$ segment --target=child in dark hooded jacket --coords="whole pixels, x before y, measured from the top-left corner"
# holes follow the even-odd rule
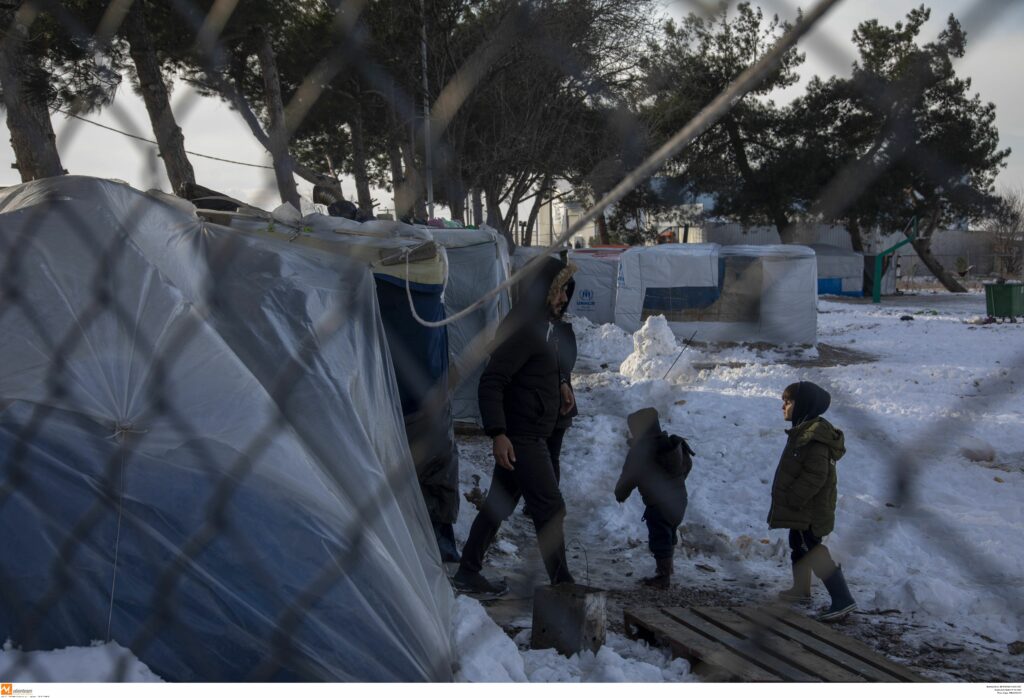
[[[841,620],[857,608],[847,586],[840,566],[836,565],[822,539],[834,529],[837,495],[836,463],[845,453],[844,434],[821,415],[829,408],[831,398],[828,392],[810,381],[790,384],[783,392],[783,417],[794,425],[787,431],[788,439],[776,470],[771,492],[772,502],[768,518],[769,528],[788,528],[794,586],[778,594],[781,599],[788,602],[805,603],[811,600],[811,571],[822,580],[831,597],[831,606],[817,618],[831,622]]]
[[[630,448],[615,490],[616,501],[623,502],[638,488],[646,508],[643,519],[649,529],[649,548],[655,559],[656,575],[642,579],[645,585],[661,589],[668,589],[673,569],[673,552],[678,540],[676,531],[684,516],[688,500],[685,482],[691,470],[693,452],[683,438],[662,431],[657,411],[652,408],[644,408],[630,415],[627,420],[631,437],[629,441]]]

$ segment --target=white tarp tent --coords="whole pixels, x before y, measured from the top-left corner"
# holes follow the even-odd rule
[[[572,316],[584,317],[596,324],[615,323],[616,284],[618,277],[618,268],[623,249],[610,249],[594,248],[570,251],[569,258],[578,268],[574,278],[576,282],[575,290],[567,311]]]
[[[507,280],[510,274],[510,265],[507,242],[495,229],[482,227],[478,229],[430,229],[435,241],[446,249],[449,263],[449,276],[444,298],[446,314],[450,316],[464,309]],[[456,420],[479,423],[478,385],[487,357],[486,353],[473,357],[467,349],[486,349],[487,344],[493,337],[498,324],[510,309],[510,297],[508,291],[503,291],[466,317],[448,326],[449,347],[455,383],[452,399],[453,416]]]
[[[863,296],[864,254],[827,244],[813,244],[809,246],[814,250],[817,266],[817,291],[819,295]]]
[[[0,238],[5,266],[0,335],[0,486],[10,493],[0,505],[0,635],[29,651],[115,639],[165,679],[184,681],[298,680],[345,681],[449,680],[451,591],[440,563],[403,430],[398,393],[367,264],[201,221],[184,201],[140,193],[124,184],[82,177],[60,177],[0,190]]]
[[[677,306],[682,309],[717,295],[719,287],[718,255],[720,246],[716,244],[664,244],[653,247],[635,247],[623,252],[619,260],[615,307],[615,323],[628,332],[636,332],[650,314],[666,314]],[[673,318],[666,315],[671,324]]]
[[[514,274],[521,270],[530,261],[534,258],[542,254],[546,248],[538,246],[526,246],[518,245],[510,257],[510,273]],[[552,255],[557,256],[557,251]]]
[[[699,341],[763,342],[780,345],[797,344],[814,344],[816,340],[816,269],[813,249],[792,245],[720,246],[713,244],[686,245],[670,244],[628,250],[620,259],[619,285],[616,303],[616,323],[628,331],[635,331],[651,315],[664,315],[677,336],[694,338]]]

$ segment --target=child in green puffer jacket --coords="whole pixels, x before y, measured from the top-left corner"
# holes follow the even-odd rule
[[[843,433],[821,416],[829,408],[831,397],[827,391],[813,383],[804,381],[789,385],[782,394],[784,418],[794,425],[787,431],[788,439],[776,471],[771,491],[772,503],[768,518],[769,528],[788,528],[794,585],[778,595],[788,602],[806,603],[810,601],[811,572],[822,580],[831,597],[831,606],[817,617],[821,621],[833,622],[843,619],[857,608],[844,578],[841,567],[834,562],[822,539],[833,530],[837,497],[836,463],[845,453]]]

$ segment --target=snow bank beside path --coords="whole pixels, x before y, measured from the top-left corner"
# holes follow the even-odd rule
[[[491,619],[478,601],[464,595],[457,597],[452,629],[453,641],[459,664],[455,677],[456,681],[471,682],[676,682],[693,680],[688,662],[681,659],[673,659],[665,652],[614,634],[609,635],[606,644],[596,654],[588,651],[567,658],[560,655],[554,650],[519,650],[516,642],[511,639]],[[517,639],[524,647],[529,645],[529,631],[524,631]]]
[[[0,652],[0,676],[5,682],[28,683],[40,682],[83,683],[122,681],[120,682],[163,682],[146,665],[141,662],[127,649],[114,642],[87,647],[74,647],[50,651],[22,652],[13,648],[8,641]]]

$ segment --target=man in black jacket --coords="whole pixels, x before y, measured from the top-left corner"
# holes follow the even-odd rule
[[[574,582],[566,563],[563,527],[565,508],[547,444],[560,414],[568,414],[575,405],[571,389],[560,380],[557,346],[550,338],[557,320],[568,301],[566,289],[576,266],[547,257],[533,276],[521,285],[516,306],[498,329],[499,341],[480,380],[478,395],[484,432],[493,439],[493,452],[496,463],[489,493],[470,530],[458,572],[452,577],[457,590],[501,595],[507,591],[507,583],[489,581],[480,573],[485,553],[493,541],[501,524],[515,509],[520,497],[525,498],[536,529],[541,553],[551,584]]]

